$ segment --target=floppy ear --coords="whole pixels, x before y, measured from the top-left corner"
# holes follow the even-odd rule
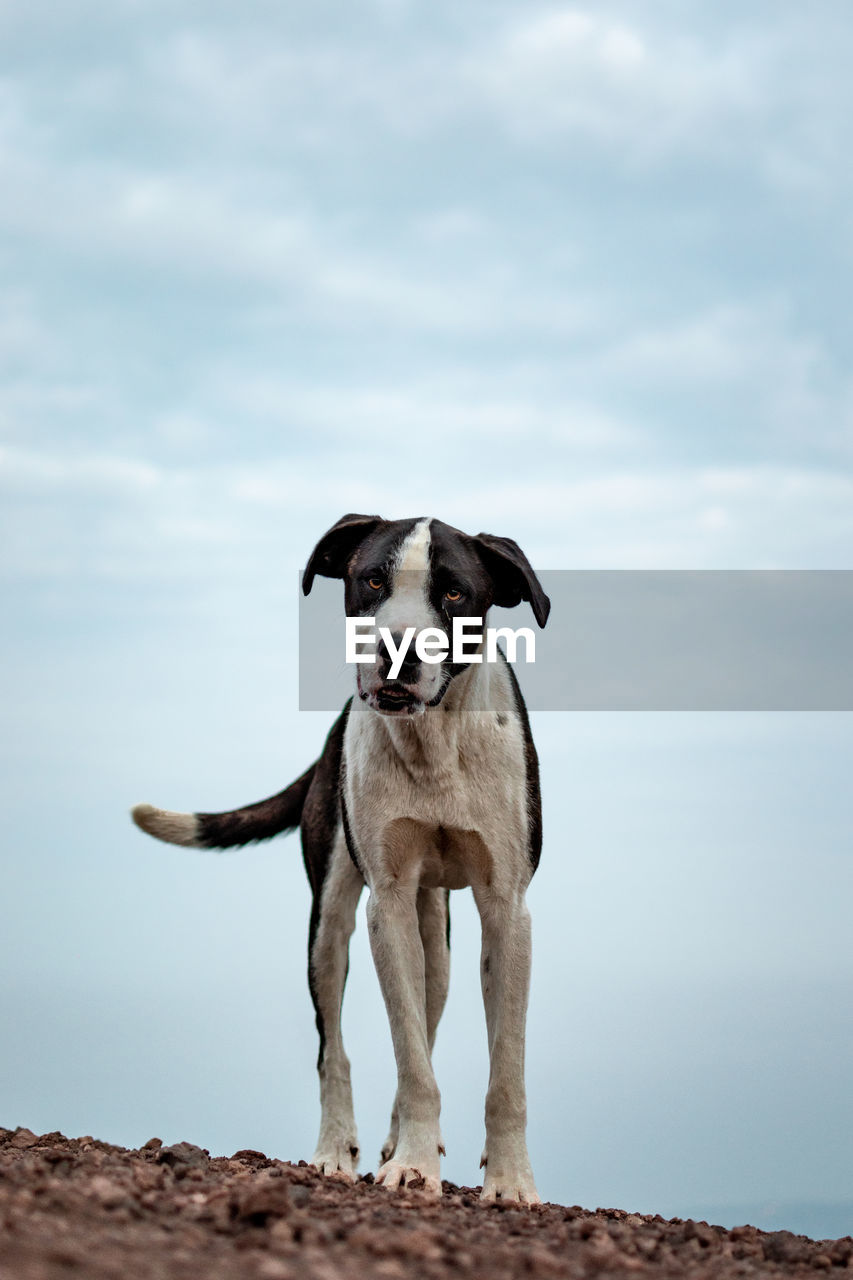
[[[494,604],[503,607],[517,606],[521,600],[529,601],[538,625],[544,627],[550,611],[550,602],[526,557],[517,543],[510,539],[482,533],[471,539],[493,581],[494,589]]]
[[[316,575],[334,578],[343,578],[350,558],[362,540],[384,522],[381,517],[347,513],[321,539],[310,556],[303,575],[302,588],[305,595],[309,594]]]

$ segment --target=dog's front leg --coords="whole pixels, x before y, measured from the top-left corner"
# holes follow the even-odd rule
[[[480,1165],[486,1167],[481,1198],[488,1201],[499,1198],[527,1203],[539,1203],[526,1143],[526,1098],[524,1080],[524,1045],[531,962],[531,919],[522,893],[499,897],[484,889],[474,890],[482,923],[481,981],[486,1015],[490,1057],[490,1076],[485,1108],[486,1144]]]
[[[444,1009],[448,991],[450,951],[449,940],[449,894],[447,890],[421,887],[418,892],[417,905],[419,928],[424,953],[426,1022],[429,1050],[433,1051],[438,1024]],[[380,1163],[389,1162],[396,1150],[399,1131],[398,1101],[395,1095],[389,1133],[381,1152]]]
[[[443,1149],[439,1126],[440,1096],[432,1068],[427,1024],[424,953],[417,913],[417,885],[394,882],[372,887],[367,909],[371,947],[390,1023],[398,1071],[397,1107],[399,1120],[399,1134],[394,1155],[379,1168],[376,1181],[393,1188],[423,1178],[425,1190],[434,1195],[441,1195],[439,1154]]]

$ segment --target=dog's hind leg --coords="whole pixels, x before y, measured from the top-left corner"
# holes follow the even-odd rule
[[[450,940],[449,890],[419,888],[417,904],[419,930],[424,951],[424,963],[427,1034],[430,1054],[434,1047],[437,1028],[445,1006],[449,986]],[[388,1137],[382,1147],[380,1160],[383,1164],[390,1160],[396,1150],[399,1132],[399,1118],[398,1099],[395,1095]]]
[[[449,987],[450,943],[449,892],[444,889],[428,889],[420,888],[418,896],[418,913],[419,929],[424,948],[427,1032],[430,1052],[434,1047],[437,1028],[445,1006]]]
[[[358,1163],[359,1149],[353,1107],[349,1061],[344,1049],[341,1031],[341,1009],[348,968],[349,941],[355,925],[356,908],[364,885],[362,877],[350,858],[341,832],[335,838],[329,865],[312,908],[309,948],[309,981],[320,1039],[318,1064],[321,1100],[321,1121],[317,1147],[311,1162],[323,1173],[353,1177]]]
[[[531,930],[529,913],[521,890],[498,895],[481,885],[474,884],[474,893],[482,924],[481,983],[486,1015],[490,1060],[490,1076],[485,1108],[486,1144],[481,1161],[485,1171],[481,1200],[490,1201],[500,1199],[532,1204],[539,1203],[526,1143],[526,1098],[524,1080],[524,1044],[531,961]]]

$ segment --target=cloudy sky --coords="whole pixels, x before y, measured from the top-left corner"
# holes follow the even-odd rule
[[[296,840],[217,859],[147,844],[125,817],[133,801],[212,810],[262,797],[302,771],[321,746],[329,716],[297,711],[296,577],[317,537],[346,509],[424,515],[517,538],[539,568],[853,568],[850,155],[852,29],[846,3],[605,1],[587,7],[368,0],[341,4],[0,0],[0,561],[6,605],[2,630],[3,880],[1,1121],[122,1141],[187,1138],[220,1152],[253,1145],[290,1159],[311,1155],[317,1120],[313,1031],[303,972],[307,901]],[[830,1226],[852,1230],[850,1069],[851,720],[846,715],[537,715],[547,828],[542,870],[530,892],[537,942],[529,1037],[530,1143],[544,1196],[682,1215],[724,1205],[788,1226],[810,1205],[842,1204]],[[486,1070],[476,968],[476,920],[468,897],[456,894],[453,992],[437,1050],[450,1178],[475,1181]],[[381,1143],[393,1089],[390,1039],[361,929],[345,1015],[367,1169]]]

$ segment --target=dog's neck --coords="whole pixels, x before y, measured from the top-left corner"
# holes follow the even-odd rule
[[[364,707],[363,712],[376,722],[376,731],[386,734],[395,752],[407,768],[413,771],[442,771],[456,766],[461,742],[466,735],[470,738],[472,722],[478,719],[493,719],[491,688],[493,680],[507,677],[500,666],[484,663],[472,665],[452,680],[439,705],[426,709],[420,716],[386,717]]]

